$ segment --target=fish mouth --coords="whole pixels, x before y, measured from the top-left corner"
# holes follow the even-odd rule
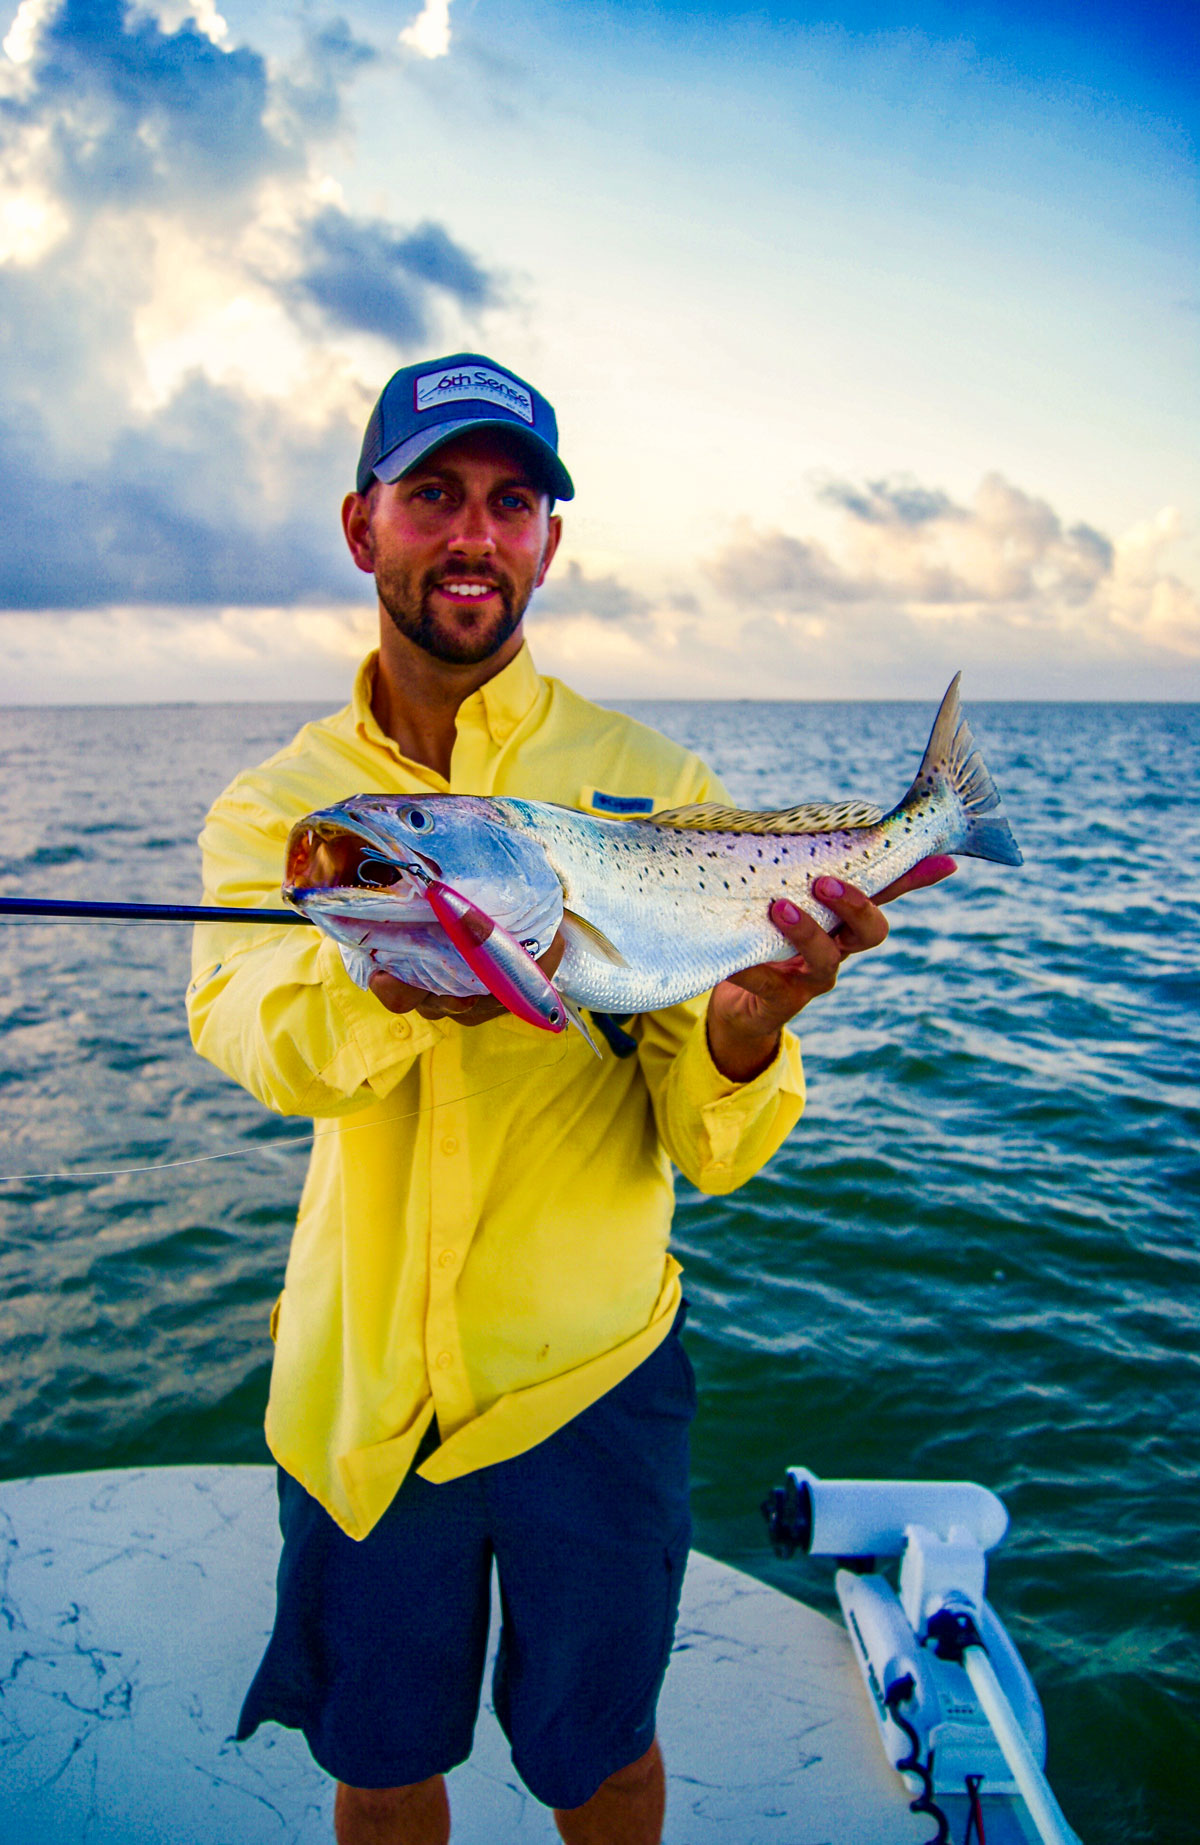
[[[309,818],[294,826],[287,843],[283,889],[284,897],[302,909],[306,900],[320,893],[376,895],[384,891],[403,901],[410,897],[422,898],[424,880],[431,876],[441,878],[441,866],[429,856],[408,847],[408,860],[397,857],[394,843],[385,837],[373,838],[369,830],[351,828],[333,821]]]

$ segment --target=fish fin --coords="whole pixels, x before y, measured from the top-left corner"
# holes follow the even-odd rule
[[[959,702],[960,673],[954,677],[942,701],[916,778],[900,807],[925,794],[939,781],[948,781],[962,803],[966,835],[954,851],[1011,865],[1022,864],[1022,855],[1011,832],[1001,796],[981,756]]]
[[[561,926],[564,936],[580,950],[620,968],[629,966],[622,954],[601,930],[573,911],[564,907]]]
[[[569,1021],[581,1034],[596,1057],[602,1060],[603,1054],[584,1020],[580,1009],[569,999],[559,991],[559,997],[562,1001]]]
[[[882,810],[866,802],[847,801],[839,803],[808,802],[783,810],[742,810],[716,803],[707,803],[662,810],[649,817],[649,824],[664,828],[766,836],[815,834],[876,826],[884,817]]]

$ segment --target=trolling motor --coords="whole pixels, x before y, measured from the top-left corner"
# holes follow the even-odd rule
[[[1044,1845],[1080,1845],[1045,1779],[1046,1730],[1038,1694],[1016,1647],[984,1595],[987,1551],[999,1543],[1009,1525],[1007,1511],[997,1496],[975,1483],[822,1480],[803,1467],[789,1469],[786,1485],[772,1489],[762,1507],[776,1555],[786,1558],[798,1551],[838,1558],[835,1587],[858,1666],[871,1698],[885,1753],[914,1795],[912,1810],[937,1817],[939,1844],[951,1838],[945,1816],[933,1801],[934,1794],[967,1793],[973,1826],[983,1838],[980,1795],[1020,1795]],[[876,1566],[879,1560],[900,1557],[898,1592]]]

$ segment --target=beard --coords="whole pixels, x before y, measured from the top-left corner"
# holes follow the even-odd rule
[[[501,605],[499,612],[474,608],[475,622],[458,623],[433,608],[433,592],[443,580],[462,573],[430,569],[416,584],[394,569],[376,569],[376,586],[380,602],[398,632],[435,659],[458,665],[477,665],[491,658],[500,650],[520,625],[532,593],[532,588],[521,598],[510,576],[474,565],[469,572],[474,579],[484,578],[495,586]],[[469,618],[473,605],[464,599],[462,615]]]

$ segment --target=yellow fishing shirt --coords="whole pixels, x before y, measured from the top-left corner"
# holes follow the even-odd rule
[[[313,928],[212,922],[196,928],[188,1010],[194,1047],[278,1114],[313,1117],[316,1134],[281,1295],[271,1320],[276,1342],[265,1434],[272,1452],[352,1537],[363,1538],[389,1505],[435,1415],[441,1444],[421,1464],[422,1476],[440,1482],[526,1451],[602,1396],[647,1357],[669,1330],[680,1298],[679,1265],[669,1253],[674,1163],[705,1193],[726,1193],[745,1181],[774,1153],[803,1110],[799,1048],[789,1034],[771,1067],[741,1086],[722,1077],[707,1051],[703,998],[637,1020],[637,1055],[596,1059],[575,1031],[553,1037],[509,1016],[476,1028],[391,1013],[349,979],[335,943]],[[371,713],[376,655],[364,661],[347,708],[304,729],[268,763],[240,775],[213,805],[200,838],[207,899],[250,907],[277,902],[288,830],[304,814],[360,792],[514,795],[612,815],[727,797],[697,757],[626,717],[601,709],[535,671],[527,647],[460,707],[449,780],[404,756]]]

